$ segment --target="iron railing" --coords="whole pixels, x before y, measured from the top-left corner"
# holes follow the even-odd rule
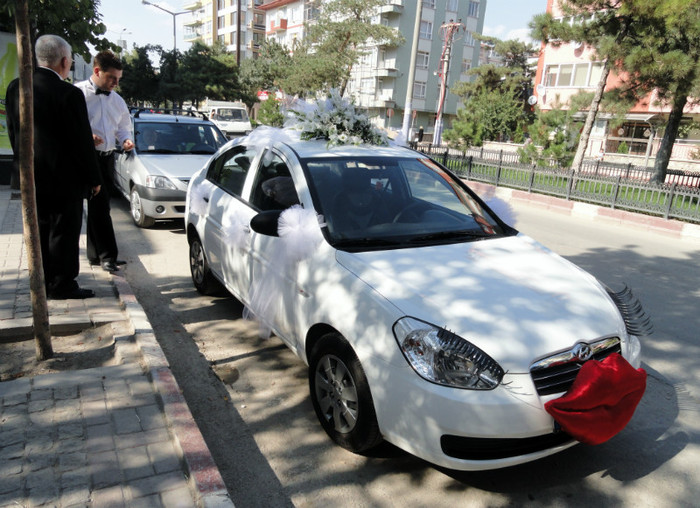
[[[668,170],[664,185],[650,183],[652,170],[629,164],[612,164],[589,160],[584,162],[581,171],[577,172],[552,165],[544,167],[521,163],[518,153],[477,148],[461,151],[428,145],[420,145],[415,148],[440,162],[450,170],[466,179],[533,192],[619,209],[627,210],[689,222],[700,223],[700,174],[677,170]]]

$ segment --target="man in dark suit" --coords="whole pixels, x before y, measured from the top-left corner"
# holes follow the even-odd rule
[[[38,39],[35,46],[36,58],[38,66],[33,77],[34,137],[34,173],[41,248],[44,274],[48,296],[55,299],[77,299],[95,296],[92,290],[80,288],[75,280],[79,272],[79,241],[82,222],[83,197],[100,192],[101,183],[84,96],[79,89],[65,81],[72,65],[72,53],[70,45],[63,39],[54,35],[45,35]],[[19,155],[19,80],[15,79],[8,87],[6,97],[8,132],[15,157]]]

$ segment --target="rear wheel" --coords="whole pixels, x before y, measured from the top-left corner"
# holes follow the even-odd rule
[[[198,292],[204,295],[212,295],[220,289],[220,285],[211,272],[200,240],[198,236],[195,235],[190,241],[189,250],[189,262],[193,283]]]
[[[312,403],[323,428],[335,443],[355,453],[367,452],[382,443],[373,402],[366,376],[359,360],[349,344],[338,333],[331,333],[323,337],[315,346],[310,354],[309,380]]]
[[[130,208],[133,221],[137,226],[145,228],[153,226],[156,220],[151,217],[145,215],[142,202],[139,193],[135,187],[131,189],[130,198]]]

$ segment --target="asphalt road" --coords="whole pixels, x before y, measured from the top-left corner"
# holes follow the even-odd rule
[[[277,338],[259,340],[256,325],[241,319],[242,306],[230,296],[202,297],[195,292],[190,280],[185,236],[181,223],[164,223],[142,231],[129,220],[126,200],[115,199],[112,213],[128,280],[151,321],[159,341],[217,463],[236,507],[324,506],[390,507],[481,506],[611,506],[660,507],[698,506],[700,495],[700,303],[700,242],[682,241],[619,225],[566,216],[525,205],[516,206],[517,228],[589,271],[615,289],[629,284],[654,320],[655,334],[643,339],[643,366],[649,373],[647,391],[628,427],[607,443],[596,447],[581,445],[534,463],[491,472],[465,473],[440,469],[389,446],[373,457],[356,456],[332,444],[318,424],[309,399],[306,367]]]

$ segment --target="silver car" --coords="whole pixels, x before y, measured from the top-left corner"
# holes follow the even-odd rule
[[[184,218],[186,193],[190,178],[200,169],[227,139],[213,123],[205,118],[182,114],[164,114],[137,110],[132,114],[135,142],[135,148],[130,152],[118,151],[115,158],[114,181],[116,189],[129,200],[133,222],[140,227],[150,227],[157,221]]]

